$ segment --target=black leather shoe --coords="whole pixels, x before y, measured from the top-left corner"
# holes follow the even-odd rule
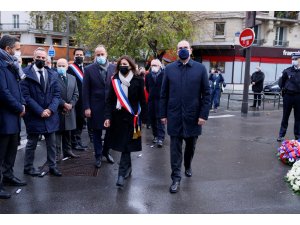
[[[188,169],[186,169],[185,172],[185,176],[188,177],[192,177],[192,169],[190,168]]]
[[[158,148],[162,148],[163,146],[163,141],[162,140],[158,140],[157,145]]]
[[[73,147],[73,150],[81,151],[85,151],[87,149],[80,146],[81,145],[77,145]]]
[[[70,150],[68,152],[67,150],[64,154],[64,158],[66,157],[77,158],[81,158],[79,157],[81,156],[77,155]]]
[[[11,196],[11,194],[6,191],[2,188],[0,188],[0,199],[9,199]]]
[[[295,136],[295,140],[299,140],[300,138],[299,136]]]
[[[49,173],[54,176],[61,177],[62,175],[62,174],[55,166],[54,168],[51,168],[49,169]]]
[[[173,181],[172,185],[171,185],[169,190],[171,194],[172,193],[177,193],[179,191],[180,183],[179,181]]]
[[[103,155],[107,160],[109,163],[114,164],[114,160],[112,156],[109,154],[105,155]]]
[[[97,158],[95,163],[95,167],[98,168],[102,167],[101,166],[101,158]]]
[[[16,177],[10,178],[3,177],[3,183],[10,186],[26,186],[27,184],[26,182],[22,181]]]
[[[24,169],[24,174],[32,176],[39,176],[40,175],[40,171],[38,171],[34,168],[30,168],[32,169]]]
[[[85,145],[84,145],[81,143],[78,144],[81,148],[86,149],[89,147]]]
[[[123,187],[124,185],[124,177],[123,176],[119,176],[117,181],[116,186]]]
[[[284,137],[279,136],[277,139],[277,142],[281,142],[284,141]]]
[[[126,179],[131,175],[132,171],[132,167],[129,167],[126,172],[125,177],[124,175],[124,179]]]

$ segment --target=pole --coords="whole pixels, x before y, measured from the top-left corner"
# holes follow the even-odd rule
[[[243,98],[241,112],[243,114],[247,114],[248,112],[248,95],[249,91],[250,77],[250,67],[251,51],[251,47],[250,47],[246,49],[246,59],[245,66],[244,81]]]
[[[245,68],[244,79],[243,99],[242,104],[241,111],[242,115],[247,115],[248,111],[248,96],[249,92],[250,76],[250,67],[251,51],[251,47],[248,47],[246,50]],[[256,12],[257,11],[250,11],[246,12],[245,24],[245,28],[251,27],[249,28],[251,28],[255,26]]]
[[[69,16],[69,12],[66,12],[66,17],[67,15],[66,20],[66,36],[67,46],[66,55],[66,59],[69,63],[69,38],[70,34],[69,27],[69,18],[70,20]]]

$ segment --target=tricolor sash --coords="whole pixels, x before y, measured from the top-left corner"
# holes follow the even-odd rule
[[[134,130],[133,139],[136,139],[141,136],[141,121],[139,117],[140,111],[141,113],[141,107],[139,103],[138,106],[138,111],[135,115],[134,111],[131,106],[128,98],[125,94],[121,86],[121,83],[119,79],[113,79],[113,76],[112,79],[112,85],[118,99],[122,107],[126,109],[128,112],[134,116],[134,122],[133,120]]]
[[[69,67],[74,71],[76,76],[80,79],[81,83],[83,80],[84,74],[83,73],[76,64],[70,64]]]

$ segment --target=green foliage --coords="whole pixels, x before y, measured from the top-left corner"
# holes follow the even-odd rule
[[[77,28],[74,37],[79,44],[92,51],[97,45],[101,44],[105,45],[110,56],[116,58],[124,54],[129,55],[138,60],[145,60],[149,54],[157,54],[157,51],[167,49],[175,49],[178,42],[183,39],[187,39],[191,36],[192,28],[191,18],[187,12],[143,11],[115,11],[105,12],[101,11],[95,12],[90,11],[86,12],[70,12],[70,14],[76,22]],[[45,16],[45,19],[52,19],[61,21],[61,25],[64,29],[66,18],[66,12],[42,12]],[[40,12],[34,12],[33,15]]]

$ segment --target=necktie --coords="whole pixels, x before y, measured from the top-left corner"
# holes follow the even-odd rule
[[[45,92],[45,82],[44,78],[43,73],[42,71],[38,71],[40,74],[40,84],[42,88],[43,92]]]
[[[62,79],[67,86],[67,77],[64,75],[60,76],[62,77]]]

